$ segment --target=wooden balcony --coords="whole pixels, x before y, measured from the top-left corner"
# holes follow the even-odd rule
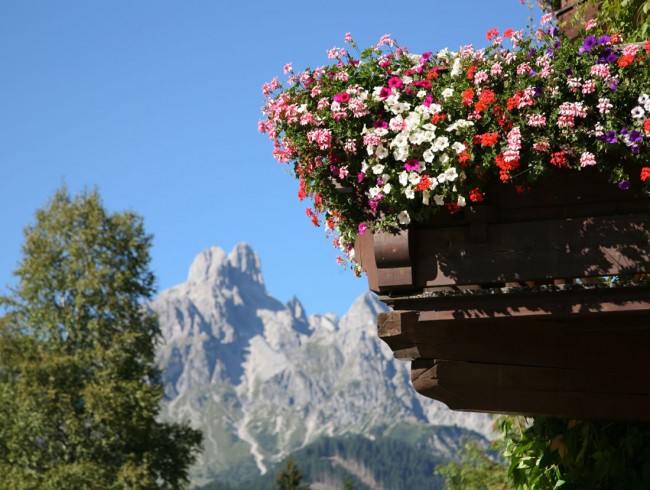
[[[445,402],[451,409],[590,418],[650,420],[650,283],[644,276],[650,273],[650,199],[633,189],[623,192],[592,171],[563,177],[561,187],[553,176],[523,197],[504,185],[492,190],[489,204],[466,209],[461,215],[443,215],[395,235],[379,233],[360,237],[356,247],[371,288],[393,310],[378,317],[379,334],[399,358],[412,361],[412,383],[419,393]]]

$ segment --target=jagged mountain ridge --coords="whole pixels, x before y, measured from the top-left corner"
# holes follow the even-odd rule
[[[260,259],[248,244],[240,243],[228,255],[219,247],[209,248],[198,255],[192,263],[186,282],[162,292],[150,305],[158,315],[164,341],[158,352],[168,399],[164,415],[177,420],[187,420],[205,432],[204,451],[194,470],[196,481],[206,481],[225,470],[236,466],[243,477],[265,472],[270,464],[324,435],[370,434],[378,427],[390,427],[406,422],[442,425],[457,425],[484,433],[490,430],[486,415],[452,412],[440,403],[418,396],[410,385],[409,364],[394,360],[391,350],[376,336],[376,314],[386,308],[369,292],[359,297],[342,319],[330,314],[308,316],[297,298],[284,305],[269,294],[264,285]]]

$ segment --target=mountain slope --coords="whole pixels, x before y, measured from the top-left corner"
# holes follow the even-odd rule
[[[457,425],[485,433],[490,430],[486,415],[452,412],[440,403],[419,396],[410,386],[409,363],[395,361],[390,350],[376,336],[376,314],[386,308],[370,293],[362,294],[341,319],[331,314],[307,316],[297,298],[284,305],[269,294],[264,285],[259,257],[246,243],[240,243],[228,254],[218,247],[207,249],[197,256],[191,266],[186,282],[162,292],[150,306],[158,314],[164,341],[158,353],[169,401],[164,415],[177,420],[187,420],[205,432],[204,451],[193,471],[196,483],[204,482],[225,471],[240,481],[266,472],[273,464],[324,435],[371,434],[379,428],[385,431],[404,422],[443,425]]]

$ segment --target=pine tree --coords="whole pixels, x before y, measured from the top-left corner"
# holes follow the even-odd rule
[[[149,268],[151,236],[146,234],[141,217],[131,212],[107,214],[97,192],[85,192],[72,198],[66,189],[57,191],[46,207],[36,212],[35,224],[26,228],[22,260],[15,274],[18,280],[10,295],[1,299],[6,313],[0,322],[0,473],[5,489],[182,489],[188,481],[188,468],[195,459],[202,435],[186,425],[163,422],[158,419],[163,391],[155,360],[155,347],[161,335],[156,319],[144,306],[154,293],[155,277]]]
[[[284,470],[277,475],[275,490],[309,490],[309,486],[301,485],[302,479],[302,474],[292,459],[289,459]]]

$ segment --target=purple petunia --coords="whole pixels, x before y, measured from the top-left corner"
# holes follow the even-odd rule
[[[585,53],[589,52],[597,43],[598,42],[595,36],[589,36],[584,39],[583,44],[579,49],[578,51],[581,56]]]
[[[608,130],[610,131],[607,131],[602,135],[598,137],[601,141],[611,144],[617,143],[617,136],[616,131],[612,130]]]

